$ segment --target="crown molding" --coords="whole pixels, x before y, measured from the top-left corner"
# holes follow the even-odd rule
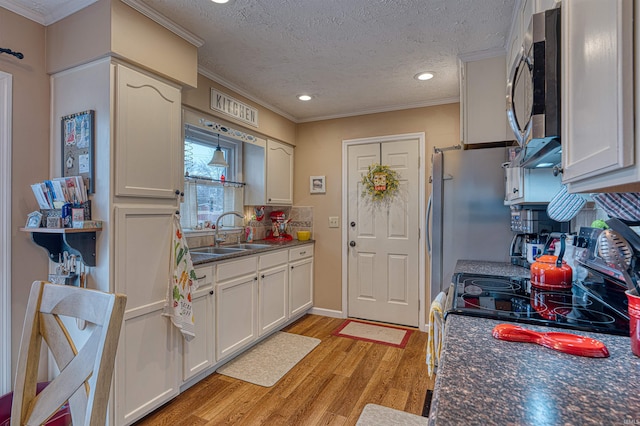
[[[50,11],[46,10],[40,12],[35,9],[42,9],[34,0],[33,4],[33,8],[27,8],[20,4],[12,0],[0,0],[0,6],[33,21],[45,26],[50,25],[96,2],[98,0],[83,0],[69,1],[62,5],[57,7]]]
[[[303,123],[351,117],[365,115],[397,111],[426,107],[456,103],[460,102],[459,97],[451,97],[437,100],[417,103],[399,105],[356,111],[349,113],[339,114],[324,116],[318,116],[302,119],[298,119],[295,123]]]
[[[455,103],[459,103],[459,97],[451,97],[432,101],[391,106],[372,109],[360,110],[348,113],[323,116],[315,116],[302,119],[293,116],[248,93],[242,89],[220,77],[204,67],[200,66],[197,71],[202,75],[214,81],[244,97],[281,116],[297,124],[318,121],[342,118],[379,113],[396,111]]]
[[[190,32],[150,7],[138,0],[120,0],[124,3],[155,22],[182,38],[198,48],[204,45],[205,41],[201,38]]]
[[[499,48],[496,48],[459,54],[458,59],[463,62],[476,61],[495,57],[503,55],[506,55],[507,50],[503,47]]]
[[[199,65],[198,70],[200,74],[214,81],[244,97],[277,114],[282,116],[287,119],[296,123],[299,121],[296,118],[287,113],[248,93],[243,89],[228,81],[207,69]]]

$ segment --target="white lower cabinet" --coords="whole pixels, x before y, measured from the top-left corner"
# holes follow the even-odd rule
[[[304,313],[313,306],[313,243],[267,252],[203,265],[196,268],[196,275],[199,279],[199,288],[192,295],[196,337],[188,343],[171,328],[164,335],[174,334],[173,339],[182,340],[182,382],[185,387],[197,382],[197,376],[211,373],[215,368],[249,347],[262,337],[274,332]],[[131,386],[144,387],[144,381]],[[137,340],[139,345],[142,339],[136,334]],[[156,348],[155,352],[159,357],[160,349]],[[169,376],[174,374],[167,370]]]
[[[182,339],[183,355],[183,382],[186,382],[197,374],[207,369],[215,363],[215,319],[214,312],[215,304],[214,279],[214,266],[196,267],[196,276],[198,283],[198,288],[192,295],[192,307],[194,316],[195,328],[195,338],[189,341]]]
[[[127,295],[127,301],[114,370],[114,424],[121,425],[132,423],[180,393],[180,356],[179,333],[168,317],[162,315],[170,276],[169,268],[173,218],[175,206],[152,206],[124,207],[118,204],[115,208],[114,233],[117,244],[114,256],[114,291]]]
[[[261,336],[270,332],[276,329],[286,322],[289,317],[288,308],[288,250],[281,250],[283,251],[272,252],[259,256],[259,278],[258,283],[259,300],[258,304],[259,334]]]
[[[289,250],[289,317],[292,318],[304,312],[313,306],[313,245],[303,245]]]
[[[250,344],[258,337],[257,328],[257,257],[253,256],[223,263],[217,265],[216,282],[216,359],[220,360],[229,356]]]
[[[159,309],[151,310],[141,315],[126,319],[123,323],[117,357],[121,362],[117,378],[120,383],[116,397],[116,424],[129,424],[143,416],[179,394],[179,367],[176,361],[177,347],[176,329],[168,318],[162,315],[163,310],[161,305]]]

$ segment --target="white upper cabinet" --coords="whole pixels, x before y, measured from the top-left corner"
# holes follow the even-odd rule
[[[146,74],[118,64],[116,70],[115,133],[115,196],[151,197],[156,198],[177,198],[176,191],[181,192],[182,185],[181,180],[182,173],[181,154],[182,136],[181,123],[181,90]]]
[[[519,167],[506,167],[505,171],[506,181],[505,205],[526,204],[538,204],[550,202],[553,198],[561,189],[561,180],[559,176],[555,176],[549,168],[537,169],[527,169]]]
[[[290,145],[271,140],[267,140],[267,180],[266,184],[267,204],[284,205],[289,205],[293,204],[293,172],[294,150]]]
[[[506,84],[507,80],[505,68],[506,56],[502,55],[476,60],[468,60],[461,58],[459,62],[461,107],[461,128],[462,144],[472,144],[513,140],[514,136],[508,125],[506,111]]]
[[[245,191],[245,205],[293,205],[293,172],[294,150],[292,146],[273,140],[258,139],[256,143],[244,144],[244,179],[247,184]]]
[[[634,136],[634,114],[633,65],[634,55],[633,2],[628,0],[584,0],[562,2],[562,106],[563,182],[568,183],[570,192],[597,191],[608,187],[638,182],[640,175],[639,159]]]

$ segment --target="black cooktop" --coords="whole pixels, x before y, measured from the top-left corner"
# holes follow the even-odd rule
[[[619,335],[629,336],[629,320],[627,312],[627,300],[622,287],[609,283],[598,277],[574,284],[570,290],[563,291],[532,289],[529,278],[520,278],[462,273],[453,275],[456,294],[453,300],[453,307],[444,314],[460,314],[516,322]]]

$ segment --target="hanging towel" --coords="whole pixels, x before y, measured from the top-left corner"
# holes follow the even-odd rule
[[[429,314],[429,330],[426,355],[426,360],[429,376],[432,378],[439,361],[442,343],[442,338],[444,330],[443,308],[446,300],[446,295],[444,292],[440,292],[434,300],[432,301]]]
[[[194,318],[192,307],[192,293],[198,288],[198,283],[189,250],[180,225],[180,219],[178,215],[174,215],[172,240],[170,251],[170,275],[163,315],[170,317],[172,322],[181,332],[186,340],[188,341],[195,337]]]
[[[586,200],[582,195],[569,193],[566,185],[562,185],[561,188],[548,204],[547,209],[547,215],[553,220],[559,222],[567,222],[573,219],[585,205]]]
[[[600,193],[598,194],[593,194],[592,196],[597,206],[605,211],[609,217],[619,219],[630,222],[635,222],[640,221],[640,193]]]

